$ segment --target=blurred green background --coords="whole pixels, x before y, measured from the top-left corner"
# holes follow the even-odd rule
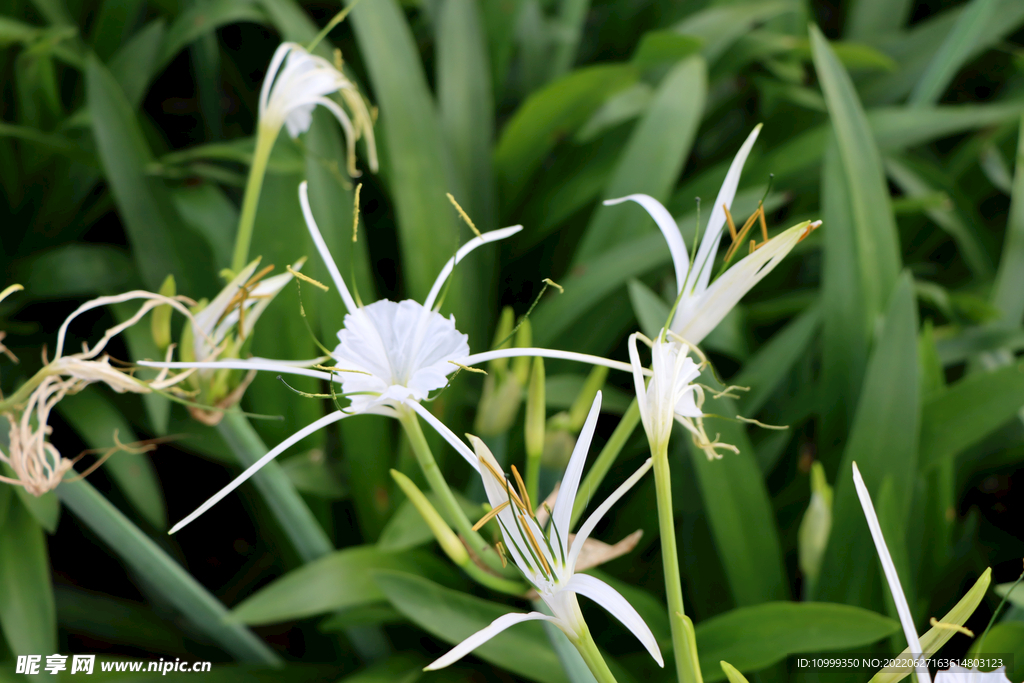
[[[766,603],[806,599],[851,604],[894,617],[850,480],[850,461],[857,460],[875,500],[920,631],[954,605],[988,566],[995,585],[1015,580],[1022,567],[1024,421],[1024,5],[1020,0],[408,0],[362,0],[317,52],[340,50],[346,70],[376,107],[381,172],[348,179],[338,124],[320,109],[307,135],[277,140],[261,198],[251,253],[278,268],[308,255],[307,274],[328,281],[302,221],[295,189],[306,178],[318,222],[347,278],[349,262],[363,298],[422,299],[440,267],[468,232],[444,195],[451,192],[483,231],[521,222],[522,234],[480,251],[457,270],[446,304],[475,352],[489,348],[504,305],[523,315],[548,277],[566,290],[546,293],[530,317],[535,344],[625,359],[628,333],[657,331],[673,290],[668,248],[646,214],[631,205],[603,208],[599,200],[641,191],[663,201],[689,236],[707,215],[729,162],[754,125],[764,123],[732,211],[743,220],[764,196],[771,231],[817,217],[825,221],[704,342],[720,376],[752,388],[731,410],[791,429],[779,432],[708,423],[742,453],[710,463],[677,432],[672,462],[686,606],[695,622],[705,680],[722,680],[722,657],[757,681],[848,679],[797,670],[788,654],[843,650],[894,652],[903,648],[892,621],[872,627],[790,617]],[[213,428],[194,423],[182,406],[93,387],[59,404],[50,439],[66,457],[121,441],[174,435],[151,454],[117,454],[83,484],[65,484],[38,500],[0,484],[0,679],[13,678],[15,655],[88,652],[115,657],[211,659],[224,680],[414,681],[423,664],[515,602],[471,584],[446,561],[387,473],[393,466],[422,481],[395,422],[365,415],[310,438],[281,457],[277,478],[298,490],[337,551],[319,559],[295,544],[258,488],[249,483],[174,538],[164,531],[240,472],[236,453],[275,444],[329,409],[329,401],[297,397],[268,372],[249,387],[243,409],[272,418]],[[0,200],[3,285],[20,282],[26,289],[0,304],[0,328],[19,365],[0,358],[0,386],[7,395],[36,370],[61,321],[85,299],[137,288],[154,290],[172,273],[180,294],[211,299],[224,284],[253,140],[258,90],[272,53],[283,39],[307,43],[340,9],[338,4],[284,0],[0,0]],[[643,528],[639,548],[599,570],[633,602],[668,648],[652,478],[646,478],[597,531],[609,542]],[[456,666],[422,680],[567,681],[541,628],[523,624]],[[317,355],[290,285],[261,318],[249,350],[259,356],[297,360]],[[814,583],[801,566],[798,529],[810,499],[810,466],[817,460],[835,488],[832,531]],[[670,680],[605,613],[583,608],[620,681]],[[465,373],[432,409],[458,433],[474,429],[484,381]],[[345,311],[337,297],[305,286],[301,297],[315,332],[332,348]],[[1023,597],[990,632],[985,651],[1018,653],[1014,682],[1024,678]],[[576,364],[547,363],[549,416],[571,407],[588,371]],[[594,457],[630,400],[631,378],[611,372]],[[96,337],[126,313],[116,307],[87,314],[72,326],[73,345]],[[522,415],[486,435],[513,463],[523,459]],[[145,324],[109,349],[121,361],[158,356]],[[609,491],[647,456],[645,437],[634,433],[606,481]],[[437,439],[433,447],[450,481],[477,499],[467,468]],[[353,182],[363,182],[361,241],[350,243]],[[992,590],[967,625],[980,635],[1000,597]],[[199,582],[166,578],[171,557]],[[973,643],[957,635],[945,651],[963,654]],[[279,659],[286,668],[260,672],[256,665]],[[217,600],[236,614],[226,627]]]

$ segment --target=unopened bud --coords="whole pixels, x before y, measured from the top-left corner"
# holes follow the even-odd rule
[[[483,391],[477,412],[474,429],[479,435],[487,437],[503,434],[509,430],[516,419],[522,399],[522,387],[514,375],[506,374],[503,381],[498,379],[496,374],[491,373],[485,378]]]
[[[598,391],[603,387],[610,369],[603,366],[595,366],[588,376],[581,390],[569,411],[569,424],[571,430],[578,433],[585,421]]]
[[[161,352],[165,351],[171,342],[171,321],[172,309],[170,305],[165,304],[153,308],[151,322],[152,337],[157,347]],[[166,297],[174,297],[176,293],[176,287],[173,275],[168,275],[161,286],[159,294]]]
[[[467,565],[470,560],[468,552],[458,537],[411,479],[393,468],[390,472],[393,478],[420,514],[434,535],[442,549],[456,565],[462,567]]]
[[[800,569],[811,582],[817,579],[831,530],[832,520],[832,488],[827,482],[822,464],[816,460],[811,467],[811,500],[798,531],[798,556]]]
[[[544,451],[546,423],[545,369],[543,359],[538,357],[533,359],[533,366],[528,388],[525,419],[525,446],[528,461],[540,459]]]

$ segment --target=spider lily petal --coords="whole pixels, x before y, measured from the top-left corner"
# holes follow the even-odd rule
[[[544,620],[556,622],[556,618],[537,612],[528,613],[510,613],[497,618],[490,625],[468,637],[450,651],[423,669],[429,671],[444,668],[454,663],[509,627],[522,622],[534,620]]]
[[[663,667],[664,663],[658,644],[653,634],[640,615],[619,592],[606,583],[595,577],[585,574],[574,574],[566,586],[566,589],[589,598],[605,609],[628,628],[644,646],[656,662]]]
[[[917,631],[895,567],[881,531],[880,525],[869,494],[857,466],[853,462],[853,478],[856,490],[889,586],[912,656],[919,657],[923,655]],[[919,683],[931,683],[929,675],[926,667],[917,668]]]

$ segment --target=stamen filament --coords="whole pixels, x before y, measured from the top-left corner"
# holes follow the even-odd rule
[[[471,527],[473,531],[477,531],[481,528],[488,522],[504,510],[509,507],[510,503],[508,502],[504,502],[490,511]]]

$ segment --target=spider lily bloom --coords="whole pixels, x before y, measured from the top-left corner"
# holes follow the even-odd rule
[[[478,468],[492,511],[484,519],[495,518],[501,530],[505,550],[551,611],[553,616],[537,612],[508,614],[498,618],[487,627],[472,635],[425,669],[432,670],[447,667],[513,624],[533,620],[546,620],[558,627],[580,651],[599,681],[609,680],[601,673],[606,670],[580,611],[577,596],[582,595],[604,607],[636,636],[661,667],[664,662],[654,636],[636,610],[613,588],[597,578],[576,572],[577,563],[584,545],[596,526],[607,512],[651,467],[650,459],[617,489],[584,523],[575,537],[569,536],[571,513],[600,410],[601,392],[595,398],[568,465],[545,530],[534,515],[526,489],[517,473],[518,492],[510,484],[487,447],[480,439],[470,436],[479,464]],[[446,428],[440,432],[467,460],[474,454]]]
[[[703,367],[688,356],[690,351],[701,355],[698,349],[668,330],[663,330],[653,342],[641,333],[634,333],[629,338],[629,351],[641,420],[648,438],[652,455],[666,451],[671,432],[673,421],[677,421],[690,432],[696,445],[704,450],[709,459],[720,458],[717,448],[739,452],[736,447],[710,440],[704,430],[702,406],[704,402],[704,388],[695,382]],[[652,372],[649,384],[645,387],[644,369],[640,362],[637,347],[638,338],[652,348]]]
[[[65,459],[48,439],[53,430],[48,423],[50,412],[65,395],[77,393],[90,384],[102,383],[119,393],[148,393],[169,388],[186,378],[188,373],[168,378],[166,370],[151,381],[142,381],[112,366],[108,356],[102,353],[111,338],[139,322],[151,309],[162,304],[169,304],[191,319],[189,311],[183,306],[181,298],[173,298],[142,291],[133,291],[117,296],[101,297],[82,305],[63,322],[58,332],[55,358],[42,368],[9,397],[0,402],[0,412],[10,423],[8,455],[0,453],[0,459],[13,469],[15,478],[0,476],[0,481],[21,486],[29,493],[38,497],[55,488],[73,467],[76,460]],[[63,355],[68,326],[80,314],[97,307],[137,299],[147,300],[131,318],[107,330],[101,339],[91,348],[85,345],[80,353]]]
[[[630,200],[640,204],[652,217],[668,242],[676,277],[678,298],[670,320],[666,324],[672,332],[692,345],[699,344],[721,321],[746,293],[774,268],[794,246],[820,225],[820,221],[801,223],[768,240],[762,207],[737,233],[728,212],[736,193],[742,169],[760,130],[759,124],[749,136],[734,159],[719,192],[700,245],[691,261],[679,227],[666,208],[654,198],[641,193],[604,201],[606,207]],[[750,254],[722,273],[712,283],[712,272],[727,218],[734,243],[726,258],[727,265],[753,225],[755,217],[761,219],[763,242],[755,246],[752,241]]]
[[[261,89],[258,106],[260,136],[271,138],[271,144],[283,125],[293,139],[308,130],[312,121],[312,112],[317,105],[327,108],[335,117],[345,131],[347,147],[347,167],[349,175],[354,177],[360,175],[355,166],[355,141],[366,135],[370,167],[373,172],[377,171],[377,160],[371,115],[361,95],[354,84],[337,68],[324,58],[311,54],[298,44],[287,42],[279,46],[272,58]],[[335,101],[326,97],[337,92],[351,111],[351,116]]]

